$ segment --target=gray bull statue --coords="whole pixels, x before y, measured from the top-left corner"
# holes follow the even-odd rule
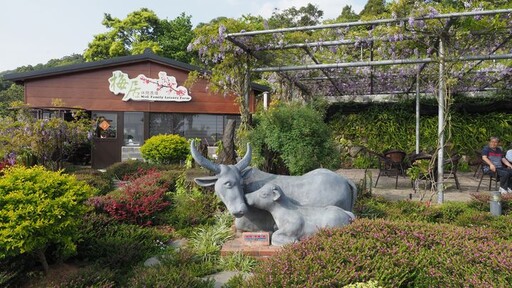
[[[229,212],[236,217],[235,225],[238,230],[245,231],[273,231],[277,228],[274,220],[269,212],[247,205],[244,195],[257,190],[269,183],[279,186],[284,195],[295,205],[322,207],[327,206],[337,206],[347,211],[352,211],[357,197],[357,190],[355,184],[350,180],[327,169],[317,169],[300,176],[289,176],[270,174],[249,166],[251,159],[251,147],[247,143],[247,151],[244,157],[235,165],[216,164],[201,155],[196,149],[193,141],[191,141],[190,151],[195,161],[201,166],[215,173],[215,175],[193,179],[199,185],[205,187],[214,185],[215,192],[226,206]]]

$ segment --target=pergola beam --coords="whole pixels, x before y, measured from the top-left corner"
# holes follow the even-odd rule
[[[410,59],[388,60],[371,61],[349,62],[326,64],[316,64],[293,66],[283,66],[271,67],[255,68],[251,70],[254,72],[272,72],[281,71],[279,72],[288,71],[308,70],[323,69],[336,69],[354,67],[367,67],[378,66],[401,65],[419,64],[436,62],[438,60],[431,58],[425,58],[421,59]],[[510,54],[503,54],[481,55],[450,58],[444,59],[447,62],[489,60],[512,59],[512,53]]]
[[[245,36],[252,36],[268,34],[281,33],[300,31],[306,31],[326,29],[343,28],[362,26],[376,25],[405,22],[409,21],[409,18],[398,18],[396,19],[384,19],[367,21],[363,21],[339,23],[323,25],[307,26],[264,30],[233,33],[228,33],[226,37],[231,38]],[[443,19],[457,17],[479,16],[500,14],[507,13],[512,13],[512,9],[496,9],[498,10],[478,11],[460,12],[419,17],[413,19],[416,20],[422,20]]]

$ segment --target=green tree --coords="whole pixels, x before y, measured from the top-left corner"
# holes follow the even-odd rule
[[[190,18],[183,13],[173,21],[161,20],[153,11],[146,8],[142,8],[131,13],[124,19],[114,18],[109,14],[105,14],[104,19],[102,23],[109,31],[94,36],[93,41],[89,43],[84,55],[85,60],[89,62],[106,59],[114,57],[139,54],[143,53],[145,49],[151,49],[154,53],[181,61],[189,62],[193,55],[185,50],[193,36]]]
[[[356,21],[359,19],[359,15],[353,11],[352,6],[348,5],[345,5],[342,10],[341,14],[336,18],[336,22],[351,22]]]
[[[299,103],[290,103],[288,104],[279,104],[268,110],[255,115],[255,127],[249,137],[254,148],[255,154],[254,162],[268,172],[279,173],[288,173],[294,175],[299,175],[319,167],[335,168],[340,163],[328,125],[323,120],[323,114],[309,105],[303,105]],[[288,171],[281,170],[284,164]]]
[[[77,64],[85,62],[83,56],[80,54],[74,54],[66,56],[65,56],[59,59],[53,59],[49,60],[46,64],[43,65],[43,68],[57,67],[62,66]]]
[[[175,60],[187,63],[191,63],[195,55],[195,54],[188,51],[187,48],[194,36],[192,29],[191,16],[187,16],[183,13],[173,20],[165,21],[167,20],[162,20],[158,38],[158,42],[162,48],[162,55]]]
[[[367,4],[365,6],[359,15],[362,16],[378,16],[386,12],[386,1],[384,0],[368,0]]]
[[[80,235],[78,227],[81,223],[81,217],[87,210],[83,202],[94,193],[93,189],[83,182],[79,181],[73,176],[47,170],[41,166],[29,168],[21,166],[15,166],[3,170],[4,174],[0,179],[0,259],[27,253],[34,254],[42,264],[45,272],[48,272],[48,264],[45,253],[47,248],[53,244],[60,245],[64,254],[59,256],[71,255],[76,249],[76,242]]]
[[[188,49],[197,53],[199,57],[200,65],[209,69],[211,73],[207,74],[201,74],[197,72],[190,73],[191,79],[196,79],[203,76],[209,80],[209,90],[213,92],[236,95],[239,104],[241,117],[241,124],[238,131],[247,131],[249,128],[250,116],[247,103],[243,99],[245,93],[246,81],[250,81],[256,79],[256,75],[251,75],[252,79],[247,79],[247,69],[252,66],[256,60],[250,56],[246,55],[242,49],[226,39],[226,33],[233,32],[260,30],[264,28],[262,17],[245,16],[238,20],[227,18],[218,18],[213,20],[208,24],[198,26],[194,31],[195,37],[192,41]]]
[[[268,20],[269,28],[284,28],[304,26],[311,26],[320,24],[320,21],[323,16],[324,12],[315,5],[308,3],[308,5],[299,8],[293,7],[284,10],[280,12],[276,9]]]
[[[94,61],[106,59],[119,56],[124,56],[132,54],[140,54],[147,48],[151,49],[155,52],[162,52],[158,44],[155,32],[159,28],[160,20],[154,12],[146,8],[142,8],[138,11],[132,12],[123,20],[113,17],[109,14],[105,13],[102,24],[110,30],[101,34],[95,35],[93,41],[88,44],[88,48],[84,53],[84,58],[88,61]]]
[[[12,111],[8,109],[11,107],[11,103],[17,101],[23,101],[24,89],[21,85],[12,84],[11,85],[8,89],[4,90],[0,90],[0,117],[5,116],[12,114]]]

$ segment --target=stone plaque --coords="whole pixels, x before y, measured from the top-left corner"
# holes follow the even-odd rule
[[[245,245],[258,246],[269,246],[270,244],[270,233],[268,232],[243,232],[242,234],[243,242]]]

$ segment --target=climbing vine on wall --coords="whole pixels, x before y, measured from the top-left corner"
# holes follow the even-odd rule
[[[415,113],[403,104],[397,103],[384,109],[376,105],[360,112],[340,113],[332,117],[330,123],[338,143],[345,147],[362,146],[374,151],[380,152],[391,148],[404,150],[409,153],[415,150]],[[487,142],[490,136],[496,135],[502,139],[501,145],[505,148],[511,147],[512,135],[512,114],[499,112],[495,112],[483,114],[471,114],[460,112],[451,112],[450,117],[450,124],[446,131],[445,137],[453,145],[453,149],[463,155],[473,156],[475,150],[481,149]],[[420,149],[424,151],[434,150],[437,145],[438,137],[438,115],[422,115],[420,119]]]

